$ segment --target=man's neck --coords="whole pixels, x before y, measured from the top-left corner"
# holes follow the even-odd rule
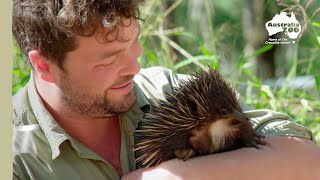
[[[106,160],[121,174],[120,165],[120,156],[121,134],[118,115],[116,115],[104,118],[95,118],[95,119],[82,116],[69,111],[68,112],[68,108],[63,106],[63,103],[59,102],[57,91],[53,91],[56,88],[52,87],[45,90],[41,84],[36,84],[38,93],[43,103],[46,108],[50,113],[58,124],[66,131],[66,133],[80,142],[90,149],[98,154]]]
[[[115,116],[106,118],[94,119],[77,119],[69,117],[64,119],[54,116],[56,120],[59,124],[70,136],[74,138],[80,142],[88,148],[96,153],[111,164],[115,168],[119,175],[121,175],[120,158],[121,136],[120,124],[119,117]]]

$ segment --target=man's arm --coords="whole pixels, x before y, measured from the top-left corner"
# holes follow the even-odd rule
[[[129,174],[123,178],[124,180],[137,179],[212,179],[212,178],[221,180],[228,179],[309,179],[320,179],[320,174],[318,165],[320,164],[320,147],[312,141],[304,138],[277,136],[266,137],[265,140],[267,144],[259,149],[251,148],[244,148],[229,152],[193,158],[185,162],[176,159],[165,162],[154,168],[140,169]]]

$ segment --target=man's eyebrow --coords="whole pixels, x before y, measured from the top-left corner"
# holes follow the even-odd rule
[[[114,51],[110,52],[105,52],[102,54],[100,58],[103,59],[114,56],[121,52],[125,50],[125,48],[120,48],[122,49],[118,49]]]
[[[125,48],[120,48],[122,49],[118,49],[114,51],[110,52],[104,52],[100,57],[101,59],[105,59],[106,58],[111,57],[118,54],[119,53],[125,50]],[[136,25],[138,26],[138,32],[136,36],[132,42],[133,42],[133,43],[139,39],[140,33],[140,25]]]

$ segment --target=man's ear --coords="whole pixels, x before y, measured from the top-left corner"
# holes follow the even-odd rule
[[[35,71],[42,80],[52,83],[56,82],[55,81],[52,73],[50,70],[50,66],[49,61],[45,57],[41,55],[39,51],[35,50],[31,50],[28,54],[28,56],[32,65],[33,65]]]

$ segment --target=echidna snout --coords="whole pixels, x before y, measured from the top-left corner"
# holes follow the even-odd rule
[[[195,155],[202,155],[211,154],[215,153],[228,151],[242,146],[246,146],[246,141],[251,141],[246,137],[250,137],[254,134],[248,136],[247,134],[255,133],[253,132],[249,119],[243,114],[234,109],[233,108],[231,114],[227,114],[218,119],[212,120],[208,120],[208,123],[204,124],[203,127],[199,127],[194,129],[191,133],[190,137],[189,142],[191,146],[195,151]]]

